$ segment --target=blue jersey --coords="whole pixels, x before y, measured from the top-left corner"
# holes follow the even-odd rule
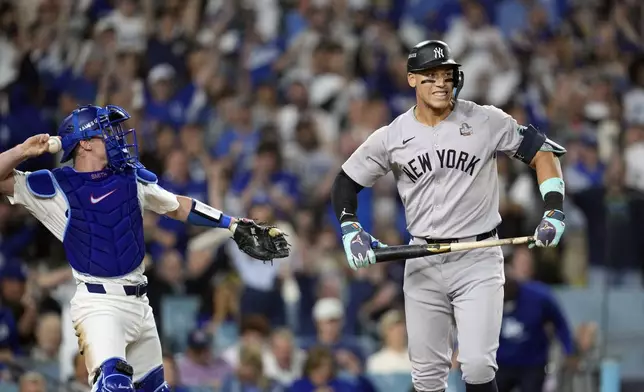
[[[573,348],[571,334],[567,323],[553,296],[546,285],[536,282],[520,282],[516,300],[506,302],[505,307],[497,357],[497,361],[500,366],[545,366],[548,360],[550,344],[550,338],[546,331],[546,325],[551,324],[554,328],[556,334],[567,354],[571,353]]]

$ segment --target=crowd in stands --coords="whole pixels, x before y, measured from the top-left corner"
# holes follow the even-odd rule
[[[466,75],[460,98],[500,107],[523,124],[533,124],[569,151],[561,160],[566,186],[566,233],[558,249],[504,248],[511,275],[521,281],[539,281],[549,285],[614,285],[641,288],[644,265],[644,45],[644,2],[635,0],[0,0],[0,152],[38,133],[56,134],[59,121],[81,104],[121,105],[133,116],[128,125],[136,129],[141,162],[158,175],[163,188],[202,200],[231,214],[279,224],[289,235],[293,253],[288,258],[265,264],[247,257],[221,230],[201,230],[146,212],[144,218],[150,300],[164,345],[165,375],[173,390],[236,391],[312,391],[326,379],[334,391],[378,391],[377,375],[406,375],[402,382],[410,388],[402,289],[404,262],[382,264],[354,272],[347,266],[340,243],[339,227],[329,203],[330,186],[342,163],[368,135],[414,105],[415,93],[407,84],[406,65],[408,49],[426,39],[445,39]],[[22,209],[1,201],[0,217],[0,388],[12,386],[22,392],[89,391],[87,374],[70,321],[68,302],[76,289],[60,243]],[[509,157],[498,155],[502,220],[499,237],[531,235],[542,216],[542,204],[533,170]],[[389,246],[406,243],[404,212],[390,174],[359,194],[358,216],[364,228]],[[30,171],[58,166],[56,156],[46,155],[23,163],[19,169]]]

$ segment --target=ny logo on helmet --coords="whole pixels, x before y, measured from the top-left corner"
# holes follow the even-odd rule
[[[436,59],[438,58],[442,58],[444,57],[444,53],[442,48],[438,47],[434,49],[434,55]]]

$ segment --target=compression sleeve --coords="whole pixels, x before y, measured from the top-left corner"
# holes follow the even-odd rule
[[[357,194],[363,189],[363,187],[350,178],[342,169],[336,177],[332,188],[331,197],[333,208],[337,218],[340,222],[353,221],[357,221],[356,213],[358,204]]]

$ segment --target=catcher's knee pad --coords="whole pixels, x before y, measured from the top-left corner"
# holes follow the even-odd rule
[[[147,373],[142,379],[134,383],[135,391],[138,392],[170,392],[170,389],[164,378],[164,371],[162,365]]]
[[[133,370],[129,364],[122,359],[118,358],[110,358],[102,363],[97,371],[93,381],[92,392],[135,392],[134,386],[132,382]]]

